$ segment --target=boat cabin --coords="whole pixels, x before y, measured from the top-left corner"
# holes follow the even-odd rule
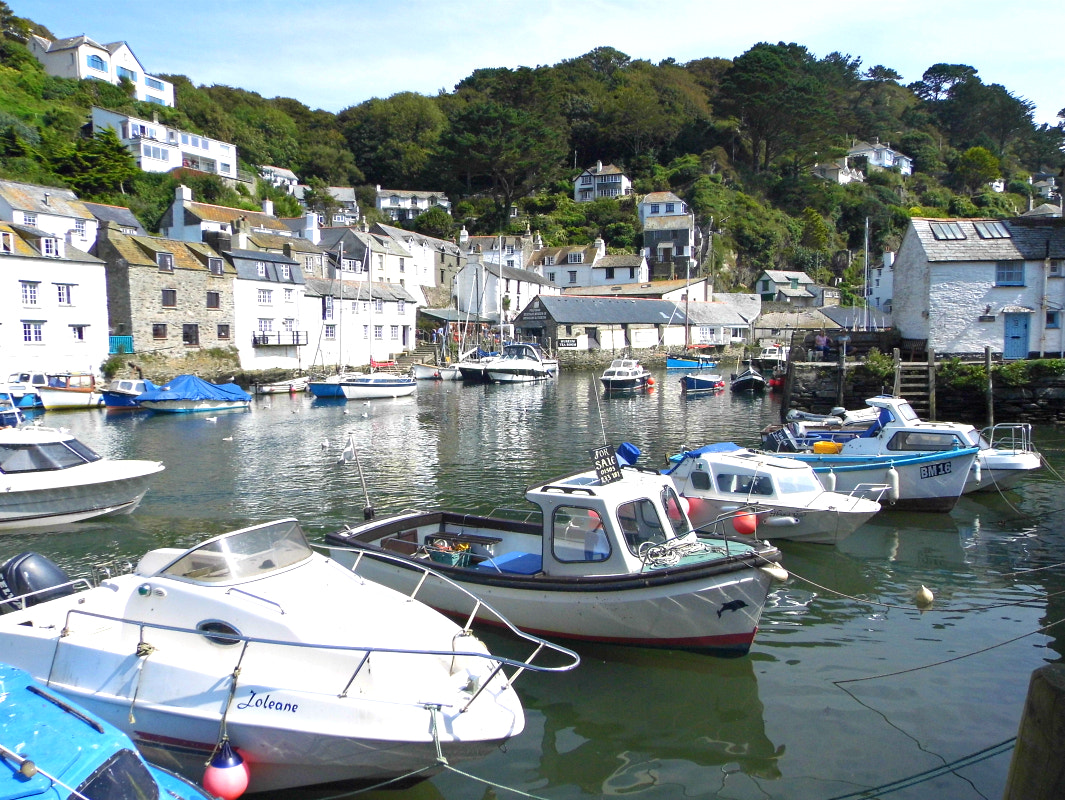
[[[27,429],[7,429],[0,432],[0,473],[5,474],[52,471],[65,469],[100,460],[101,456],[72,436],[59,434],[56,430],[31,428]]]

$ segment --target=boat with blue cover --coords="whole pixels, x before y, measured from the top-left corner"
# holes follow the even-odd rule
[[[33,679],[26,671],[0,662],[0,799],[66,800],[74,797],[101,800],[211,800],[211,796],[189,781],[165,769],[149,764],[138,754],[129,738],[117,728]]]
[[[149,390],[138,396],[137,400],[140,406],[153,411],[170,413],[213,412],[248,408],[253,397],[234,383],[218,384],[211,383],[194,375],[186,374],[177,376],[162,386]]]
[[[140,408],[138,397],[145,392],[158,388],[153,382],[147,379],[133,378],[117,378],[111,380],[107,388],[102,391],[103,402],[106,408],[113,409],[131,409]]]

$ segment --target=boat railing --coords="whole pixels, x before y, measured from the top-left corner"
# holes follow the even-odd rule
[[[81,577],[56,585],[0,600],[0,613],[6,613],[27,608],[31,600],[41,597],[42,601],[56,597],[72,594],[94,588],[94,584],[87,578]]]
[[[1004,450],[1031,452],[1035,451],[1032,441],[1032,425],[1028,423],[999,423],[981,430],[980,436],[988,442],[989,447]]]
[[[512,683],[526,669],[536,672],[563,672],[576,668],[580,662],[580,657],[576,652],[520,629],[502,614],[480,597],[427,564],[414,563],[410,558],[361,548],[346,548],[329,545],[329,551],[351,552],[356,558],[349,568],[357,576],[364,559],[393,563],[417,574],[417,581],[408,596],[414,601],[429,581],[443,585],[449,590],[465,596],[471,606],[462,628],[468,634],[477,618],[496,628],[508,630],[512,636],[533,648],[531,654],[520,661],[498,657],[500,669],[503,665],[518,667],[508,678]],[[533,663],[537,657],[553,653],[564,660],[559,664],[551,666]]]
[[[475,649],[465,650],[454,648],[448,650],[384,647],[372,645],[344,645],[273,639],[244,635],[233,629],[193,628],[136,620],[75,608],[67,609],[65,623],[60,634],[60,640],[76,633],[73,626],[74,620],[79,617],[136,628],[138,632],[138,642],[145,645],[144,650],[148,654],[153,649],[145,636],[150,632],[165,632],[206,639],[217,644],[242,645],[234,651],[234,669],[226,674],[233,676],[239,675],[241,666],[248,667],[248,654],[252,646],[291,648],[315,653],[328,652],[353,655],[356,662],[354,671],[345,676],[344,684],[331,687],[338,697],[346,697],[352,685],[369,664],[374,654],[437,658],[468,658],[481,660],[494,664],[488,677],[481,682],[462,710],[466,710],[505,667],[514,667],[512,675],[503,677],[511,684],[526,669],[536,672],[561,672],[571,670],[579,664],[579,656],[574,652],[528,634],[523,636],[536,644],[532,655],[523,660]],[[570,658],[570,662],[555,666],[533,663],[533,659],[540,655],[546,648]],[[53,664],[61,651],[57,646],[53,653]],[[465,636],[472,636],[467,624],[463,631]],[[460,637],[456,636],[453,642],[460,642]]]

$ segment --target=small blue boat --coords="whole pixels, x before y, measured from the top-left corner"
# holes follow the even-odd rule
[[[123,408],[127,409],[140,408],[138,399],[141,394],[159,388],[148,379],[136,379],[124,378],[111,380],[107,388],[101,392],[102,397],[106,408]]]
[[[718,364],[712,356],[695,353],[685,353],[683,354],[667,354],[667,370],[677,369],[698,370],[715,368]]]
[[[682,391],[689,395],[710,393],[725,390],[725,381],[721,375],[713,372],[698,372],[685,374],[681,379]]]
[[[112,725],[34,681],[28,673],[6,664],[0,665],[0,798],[34,798],[38,800],[64,800],[68,798],[90,798],[94,800],[120,800],[131,798],[143,800],[210,800],[210,795],[186,780],[166,770],[149,764],[138,754],[129,738]]]

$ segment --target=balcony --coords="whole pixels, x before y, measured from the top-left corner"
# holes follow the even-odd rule
[[[280,331],[276,332],[259,332],[253,334],[253,347],[288,346],[304,346],[308,344],[308,333],[305,331]]]
[[[130,354],[134,353],[133,336],[123,336],[109,335],[109,355]]]

